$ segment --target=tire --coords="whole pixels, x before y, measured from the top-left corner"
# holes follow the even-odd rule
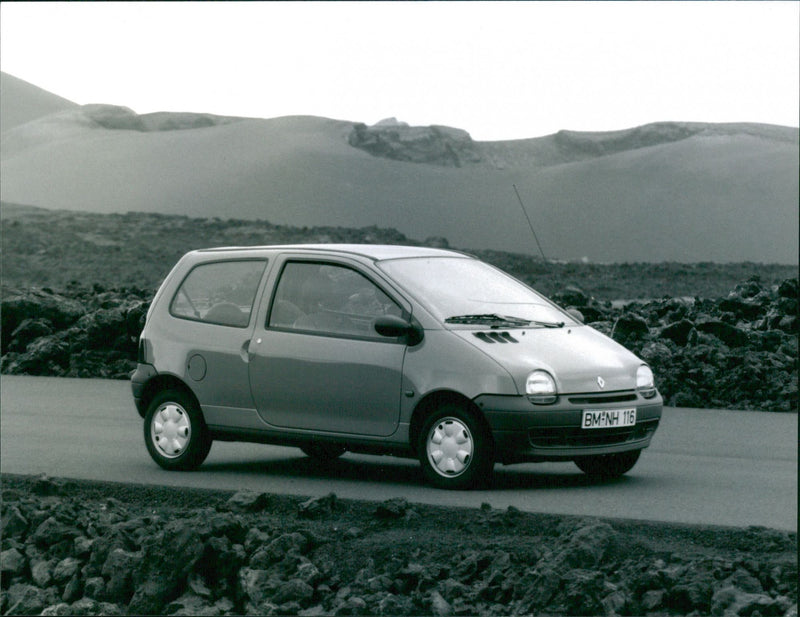
[[[632,451],[614,454],[588,456],[575,459],[575,463],[581,471],[592,477],[603,479],[611,479],[619,477],[623,475],[632,469],[640,457],[641,449]]]
[[[494,452],[491,437],[473,412],[457,404],[448,403],[439,407],[424,420],[418,437],[417,450],[422,469],[427,481],[438,488],[460,490],[471,488],[488,483],[494,466]]]
[[[144,423],[144,439],[149,454],[158,465],[167,470],[193,470],[200,466],[208,455],[212,442],[198,405],[191,396],[180,390],[166,390],[157,394],[148,406]]]
[[[301,447],[302,452],[312,459],[321,462],[326,462],[334,460],[340,457],[346,452],[346,448],[332,443],[314,443]]]

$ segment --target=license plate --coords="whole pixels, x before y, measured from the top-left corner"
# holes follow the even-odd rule
[[[584,410],[583,412],[581,428],[588,429],[616,428],[635,425],[636,421],[636,408],[630,409],[604,410]]]

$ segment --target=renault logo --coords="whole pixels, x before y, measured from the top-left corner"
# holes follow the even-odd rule
[[[605,380],[600,376],[598,376],[597,379],[598,386],[602,389],[605,387]]]

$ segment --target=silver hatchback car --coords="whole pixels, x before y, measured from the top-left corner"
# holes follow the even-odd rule
[[[144,421],[144,439],[150,455],[162,468],[187,470],[198,467],[207,456],[213,440],[243,441],[297,446],[309,456],[325,461],[349,452],[418,457],[427,480],[440,488],[463,489],[487,482],[495,463],[573,461],[589,475],[608,478],[629,472],[652,439],[663,409],[651,369],[633,354],[511,276],[467,254],[430,248],[369,245],[296,245],[196,250],[185,255],[163,282],[150,307],[140,341],[138,365],[131,382],[135,404]]]

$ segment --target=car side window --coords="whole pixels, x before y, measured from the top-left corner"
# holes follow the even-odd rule
[[[178,289],[171,302],[170,313],[176,317],[225,326],[244,327],[248,325],[258,287],[266,265],[266,260],[241,260],[237,261],[217,262],[198,265],[191,270]]]
[[[388,315],[403,316],[402,308],[365,276],[348,267],[330,264],[303,262],[288,262],[284,268],[278,284],[269,318],[269,327],[319,333],[328,335],[365,337],[385,340],[374,331],[372,324],[377,317]]]

